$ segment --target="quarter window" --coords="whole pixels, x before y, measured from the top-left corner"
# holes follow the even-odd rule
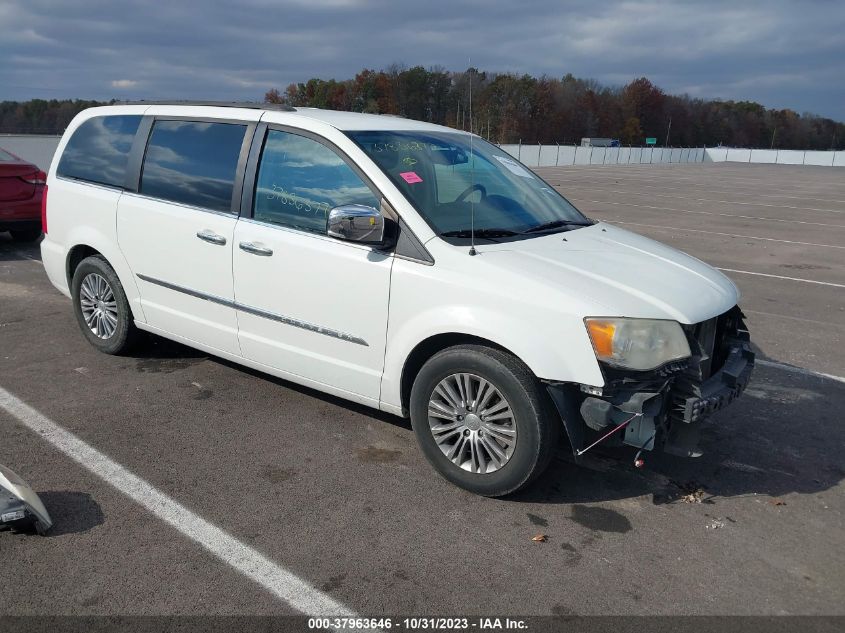
[[[134,139],[142,118],[140,115],[94,117],[83,122],[75,131],[66,145],[57,169],[57,175],[112,186],[123,187],[125,183],[128,158]]]
[[[139,191],[145,195],[216,211],[230,212],[237,167],[245,133],[246,126],[238,124],[159,120],[155,122],[146,152]]]
[[[325,234],[328,211],[335,207],[348,204],[358,204],[379,208],[380,200],[350,166],[336,153],[324,144],[303,136],[279,130],[270,130],[266,138],[259,167],[254,204],[254,218],[261,221],[318,233]]]

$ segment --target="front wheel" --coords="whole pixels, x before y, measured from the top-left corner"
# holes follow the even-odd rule
[[[478,345],[461,345],[441,351],[428,360],[418,374],[412,388],[410,405],[412,426],[423,453],[440,474],[456,485],[477,494],[494,497],[503,496],[522,488],[543,472],[548,465],[559,437],[560,423],[539,381],[521,361],[503,351]]]
[[[83,260],[75,270],[71,285],[73,305],[76,318],[82,332],[91,345],[100,351],[109,354],[118,354],[131,350],[139,336],[125,293],[116,273],[108,262],[100,256],[92,256]]]

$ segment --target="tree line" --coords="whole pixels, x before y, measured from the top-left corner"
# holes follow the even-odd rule
[[[643,76],[621,87],[605,86],[594,80],[577,78],[570,74],[560,78],[485,72],[472,68],[460,73],[437,68],[402,68],[394,65],[383,71],[363,70],[352,79],[341,80],[312,78],[303,83],[290,84],[282,93],[277,88],[266,92],[265,102],[342,110],[399,115],[472,131],[497,143],[579,144],[581,137],[615,138],[625,145],[644,145],[646,137],[656,137],[658,145],[689,147],[725,145],[739,147],[797,149],[843,149],[845,145],[845,124],[826,118],[787,109],[769,109],[756,102],[710,100],[667,94]]]
[[[84,109],[100,105],[107,105],[107,103],[91,100],[52,100],[34,99],[26,102],[10,101],[0,101],[0,133],[19,134],[61,134],[75,116]]]
[[[658,146],[693,147],[724,145],[739,147],[824,150],[845,148],[845,124],[808,113],[801,114],[789,109],[770,109],[751,101],[728,101],[691,98],[686,95],[669,95],[643,76],[621,87],[604,86],[594,80],[577,78],[569,74],[561,78],[484,72],[474,68],[458,73],[439,68],[405,68],[394,65],[380,71],[364,69],[352,79],[339,80],[314,78],[265,93],[265,102],[361,112],[399,115],[472,131],[497,143],[579,144],[581,137],[617,138],[623,145],[643,146],[647,137],[656,138]],[[60,134],[79,111],[105,102],[78,100],[33,100],[24,102],[0,101],[0,133]]]

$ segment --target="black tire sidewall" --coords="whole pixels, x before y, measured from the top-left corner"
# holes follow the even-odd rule
[[[129,346],[131,336],[134,332],[134,322],[123,287],[112,267],[102,257],[92,256],[83,260],[76,268],[71,284],[71,290],[74,313],[78,324],[83,334],[90,344],[103,353],[112,354],[118,354],[126,350]],[[80,299],[80,288],[83,280],[89,273],[96,273],[104,277],[110,286],[114,295],[118,314],[118,323],[115,331],[109,339],[102,339],[96,336],[88,326],[82,314]]]
[[[443,351],[431,358],[422,368],[416,378],[411,392],[410,407],[412,426],[424,455],[440,474],[455,485],[484,496],[503,496],[520,488],[529,482],[537,473],[543,439],[541,426],[546,423],[542,409],[529,394],[524,381],[495,355],[485,352],[484,348],[459,347]],[[513,454],[507,464],[500,469],[488,474],[479,474],[466,471],[452,463],[442,452],[436,443],[430,430],[428,418],[428,403],[434,387],[444,378],[453,373],[470,373],[483,377],[497,387],[511,406],[517,427],[517,443]]]

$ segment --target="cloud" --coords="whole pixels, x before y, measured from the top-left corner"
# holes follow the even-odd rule
[[[349,78],[362,68],[382,68],[392,63],[464,69],[470,64],[485,70],[562,76],[568,73],[618,85],[644,74],[670,93],[686,91],[699,97],[756,100],[772,107],[787,107],[845,120],[845,84],[842,80],[845,51],[845,3],[828,0],[791,1],[783,0],[709,0],[705,2],[670,2],[666,0],[528,0],[497,4],[481,0],[433,0],[417,3],[398,3],[393,0],[245,0],[233,5],[172,0],[152,8],[145,0],[112,3],[105,0],[5,0],[0,7],[0,59],[15,61],[0,65],[0,99],[43,97],[107,98],[130,91],[135,98],[261,99],[265,90],[316,77]],[[97,77],[127,78],[104,83]]]

